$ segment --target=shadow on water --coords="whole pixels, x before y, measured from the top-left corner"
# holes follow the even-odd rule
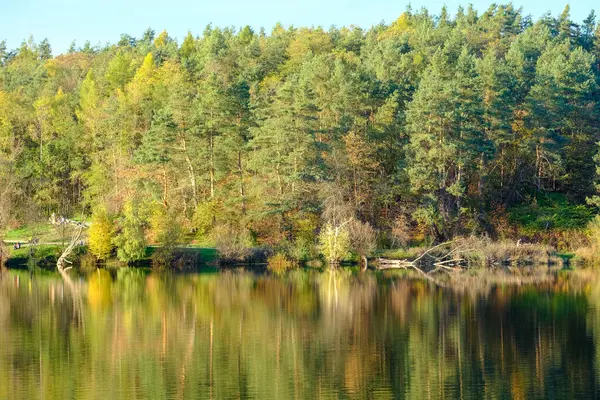
[[[0,280],[0,398],[174,398],[276,398],[473,398],[598,398],[600,326],[600,275],[594,269],[523,269],[518,271],[470,272],[457,276],[446,276],[440,286],[404,272],[364,273],[346,269],[319,271],[297,270],[278,276],[236,268],[218,272],[190,274],[160,274],[141,269],[97,270],[84,275],[4,271]]]

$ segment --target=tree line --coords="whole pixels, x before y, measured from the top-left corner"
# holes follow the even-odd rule
[[[105,257],[115,245],[122,260],[139,259],[147,241],[170,245],[189,234],[209,244],[225,243],[234,250],[259,246],[282,249],[296,259],[307,259],[314,255],[318,231],[333,231],[350,221],[347,228],[369,237],[376,235],[379,246],[396,246],[425,240],[443,241],[462,234],[499,235],[507,210],[520,204],[531,204],[547,194],[561,194],[569,203],[596,206],[599,125],[600,29],[593,11],[581,24],[571,20],[568,5],[559,17],[547,14],[535,21],[510,4],[494,5],[481,14],[471,7],[461,8],[453,15],[444,7],[439,14],[409,8],[391,24],[379,24],[367,30],[354,26],[328,29],[275,26],[270,32],[208,26],[200,36],[190,33],[179,43],[165,31],[157,35],[149,28],[140,39],[124,34],[116,45],[70,47],[67,53],[53,57],[48,41],[26,41],[13,51],[0,42],[0,229],[56,214],[70,216],[92,213],[101,243],[97,253]]]

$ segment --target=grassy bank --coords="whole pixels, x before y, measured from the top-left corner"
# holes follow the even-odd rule
[[[600,259],[600,220],[593,219],[584,229],[574,230],[572,224],[568,224],[557,217],[553,223],[555,229],[540,230],[540,220],[551,220],[550,216],[570,206],[559,202],[541,203],[538,208],[527,210],[520,208],[513,219],[518,220],[511,235],[494,240],[478,237],[457,238],[436,253],[438,257],[442,255],[439,251],[446,251],[462,263],[474,267],[493,267],[501,265],[524,266],[538,264],[556,265],[566,263],[573,265],[597,263]],[[99,263],[87,248],[88,236],[83,236],[84,246],[79,246],[70,258],[76,266],[91,267],[98,265],[116,267],[126,265],[181,270],[192,270],[210,264],[274,264],[273,270],[286,270],[300,266],[320,268],[325,265],[324,257],[318,255],[317,243],[307,252],[312,256],[303,259],[295,258],[293,248],[255,248],[247,247],[238,252],[245,255],[233,259],[225,257],[214,247],[195,244],[193,235],[187,235],[184,241],[165,253],[158,245],[147,245],[142,259],[126,264],[118,262],[114,251],[106,262]],[[35,266],[52,269],[71,233],[68,229],[60,231],[49,224],[38,224],[20,227],[6,233],[5,238],[9,267]],[[367,254],[370,266],[376,265],[378,258],[393,260],[415,260],[433,245],[427,243],[413,244],[399,248],[385,248],[379,247]],[[357,254],[351,252],[342,258],[340,264],[346,266],[361,263]],[[582,224],[590,217],[582,212],[578,221]],[[22,246],[19,250],[13,248],[14,242],[20,242]],[[36,238],[37,246],[29,243],[32,238]]]
[[[58,258],[63,251],[64,247],[60,245],[50,244],[43,244],[31,246],[23,242],[21,249],[14,249],[13,245],[5,246],[7,256],[6,265],[10,268],[25,268],[34,266],[44,269],[54,269]],[[207,248],[190,245],[188,246],[182,246],[174,249],[175,256],[184,257],[187,263],[191,262],[198,266],[202,265],[213,264],[218,261],[218,254],[216,248]],[[97,263],[95,257],[92,256],[86,246],[78,246],[70,258],[75,266],[89,267],[98,264],[104,266],[117,267],[126,265],[113,258],[100,263]],[[147,267],[152,265],[153,257],[156,253],[159,247],[155,246],[147,246],[145,257],[132,264],[132,266]]]

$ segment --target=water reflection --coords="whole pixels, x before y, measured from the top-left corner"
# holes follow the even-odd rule
[[[61,279],[60,275],[33,275],[9,270],[0,277],[0,398],[108,398],[112,399],[183,398],[274,398],[278,399],[379,398],[473,398],[597,398],[600,336],[600,288],[597,274],[591,270],[565,272],[543,271],[535,276],[471,276],[437,286],[427,281],[392,275],[357,274],[347,270],[319,272],[294,271],[282,278],[238,272],[173,276],[150,274],[130,268],[112,272],[98,270],[85,277]]]

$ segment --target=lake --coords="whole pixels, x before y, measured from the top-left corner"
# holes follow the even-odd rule
[[[361,274],[355,271],[295,271],[280,277],[239,270],[179,275],[156,274],[132,268],[114,271],[100,270],[64,281],[59,274],[4,271],[0,279],[0,399],[426,399],[583,399],[600,397],[600,275],[593,270],[514,271],[508,278],[500,274],[471,274],[437,284],[397,272]]]

